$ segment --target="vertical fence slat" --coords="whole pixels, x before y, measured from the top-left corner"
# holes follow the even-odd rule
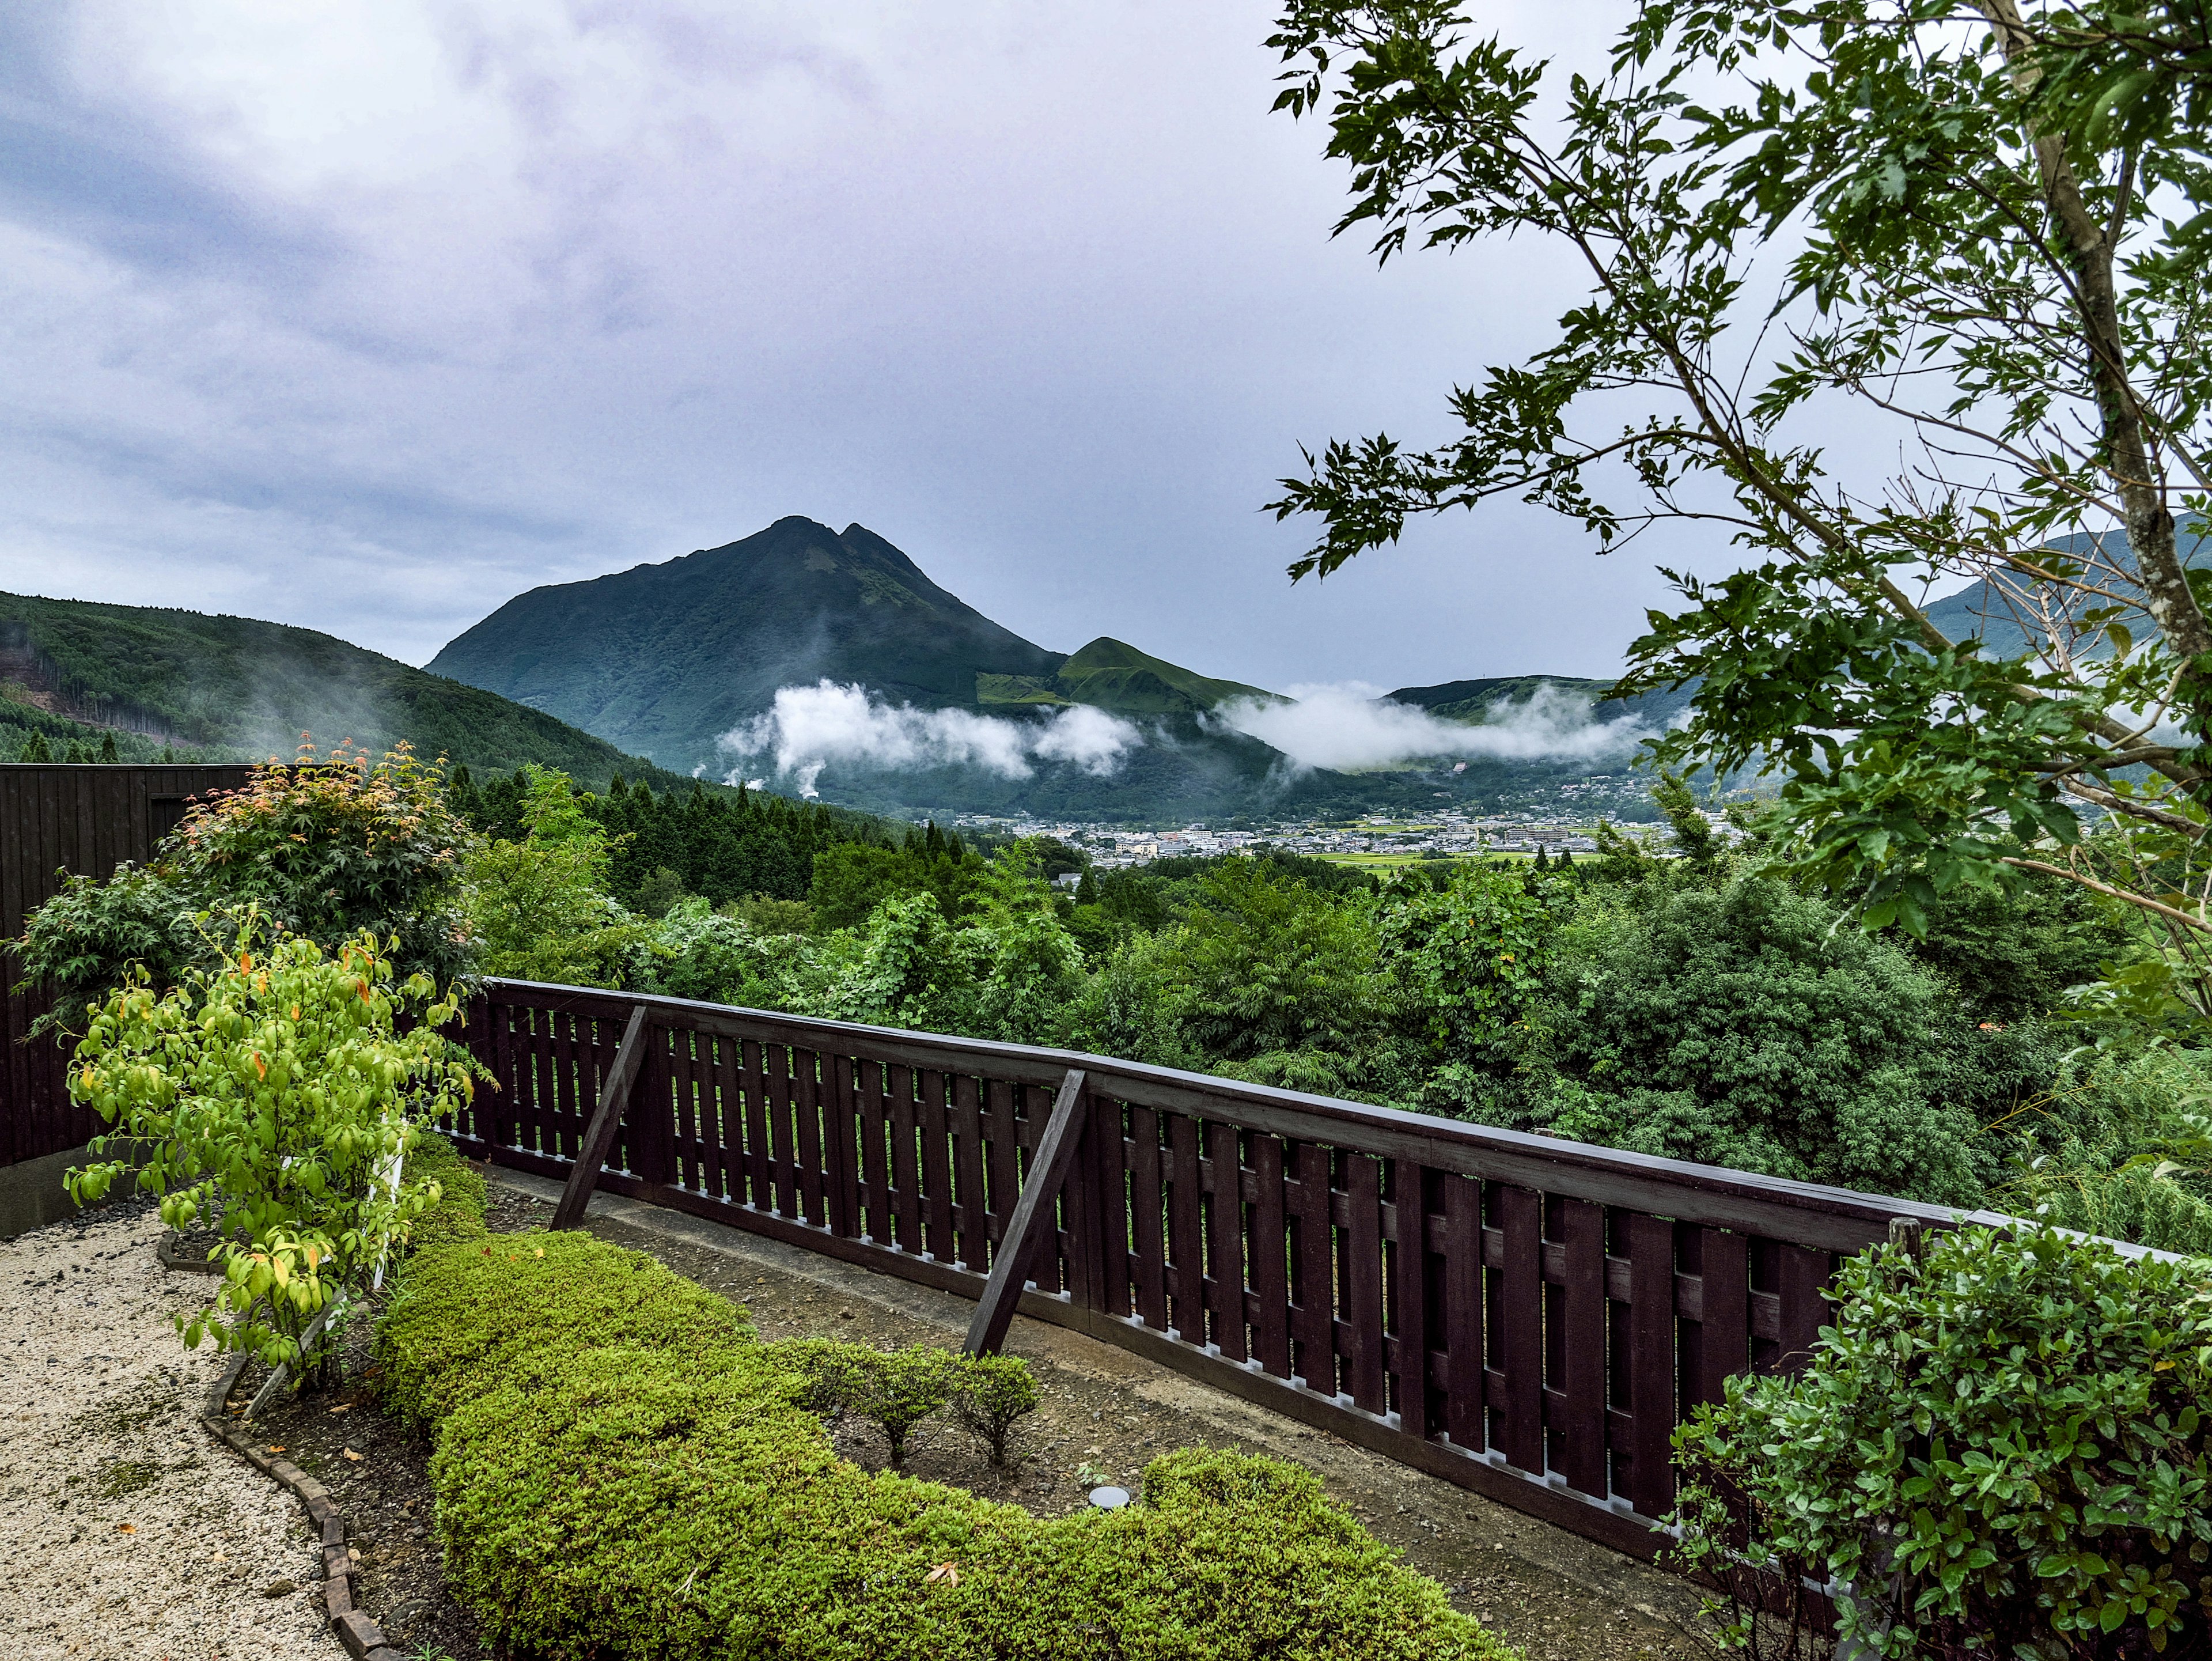
[[[860,1174],[866,1235],[878,1244],[892,1244],[894,1238],[890,1219],[889,1123],[884,1098],[884,1063],[864,1057],[857,1062],[861,1149]]]
[[[1244,1302],[1246,1276],[1240,1130],[1235,1125],[1209,1121],[1206,1131],[1212,1183],[1206,1209],[1206,1262],[1209,1274],[1210,1335],[1225,1358],[1240,1362],[1249,1358]]]
[[[821,1225],[827,1223],[823,1123],[822,1056],[814,1050],[795,1046],[792,1047],[792,1099],[797,1133],[798,1180],[801,1202],[799,1214],[808,1223]]]
[[[1701,1286],[1698,1377],[1684,1379],[1684,1410],[1697,1403],[1723,1402],[1726,1378],[1748,1370],[1749,1286],[1748,1239],[1740,1233],[1706,1227],[1701,1231]]]
[[[1674,1224],[1639,1212],[1630,1218],[1632,1450],[1631,1470],[1633,1501],[1638,1512],[1656,1518],[1670,1507],[1674,1494],[1674,1473],[1669,1457],[1671,1436],[1675,1421],[1675,1268]]]
[[[830,1197],[830,1226],[843,1238],[858,1238],[862,1234],[859,1162],[860,1116],[854,1074],[857,1063],[842,1050],[830,1053],[826,1059],[824,1129]]]
[[[1387,1408],[1382,1315],[1382,1269],[1379,1174],[1376,1158],[1363,1153],[1349,1153],[1345,1159],[1349,1222],[1343,1238],[1342,1275],[1351,1377],[1355,1405],[1370,1414],[1382,1415]]]
[[[927,1209],[927,1250],[937,1262],[951,1262],[954,1257],[946,1074],[933,1067],[921,1072],[923,1094],[921,1110],[922,1147],[921,1171]]]
[[[1254,1356],[1271,1375],[1285,1379],[1291,1375],[1289,1248],[1285,1209],[1283,1143],[1274,1135],[1256,1131],[1251,1134],[1251,1156],[1255,1196],[1250,1213],[1250,1276],[1255,1317],[1253,1326]]]
[[[1541,1200],[1533,1189],[1500,1183],[1494,1188],[1494,1203],[1504,1244],[1497,1324],[1504,1384],[1498,1445],[1509,1463],[1532,1475],[1544,1474],[1543,1402],[1543,1287],[1541,1268]]]
[[[1091,1279],[1091,1308],[1107,1316],[1127,1317],[1134,1312],[1129,1237],[1130,1220],[1123,1104],[1117,1098],[1094,1088],[1086,1091],[1091,1121],[1086,1157],[1095,1202],[1097,1260]]]
[[[1820,1327],[1827,1322],[1829,1307],[1823,1293],[1833,1268],[1828,1253],[1785,1243],[1779,1246],[1780,1350],[1777,1371],[1796,1372],[1808,1363]]]
[[[1395,1339],[1395,1388],[1401,1427],[1410,1434],[1425,1437],[1428,1434],[1428,1354],[1430,1348],[1430,1314],[1427,1298],[1427,1276],[1425,1171],[1419,1164],[1401,1159],[1391,1162],[1397,1237],[1390,1248],[1392,1331]]]
[[[1569,1198],[1561,1202],[1562,1250],[1565,1265],[1561,1309],[1562,1411],[1558,1436],[1561,1471],[1570,1487],[1601,1500],[1608,1496],[1606,1366],[1607,1300],[1604,1210],[1594,1202]]]
[[[1203,1288],[1203,1248],[1200,1235],[1201,1194],[1197,1122],[1182,1113],[1169,1115],[1167,1222],[1169,1233],[1167,1256],[1176,1277],[1170,1323],[1186,1342],[1202,1346],[1206,1341]]]
[[[895,1186],[893,1212],[897,1246],[907,1252],[919,1254],[924,1250],[923,1208],[918,1165],[921,1129],[920,1098],[922,1089],[921,1069],[899,1064],[890,1069],[891,1167]]]
[[[1169,1326],[1164,1285],[1165,1239],[1164,1224],[1158,1115],[1150,1108],[1132,1104],[1129,1110],[1133,1157],[1131,1177],[1132,1230],[1137,1267],[1137,1314],[1147,1326],[1164,1333]]]
[[[983,1135],[986,1140],[985,1176],[989,1217],[999,1226],[992,1232],[1002,1238],[1005,1225],[1011,1216],[1020,1190],[1019,1143],[1014,1100],[1020,1087],[1006,1080],[988,1080],[983,1100]]]
[[[1470,1177],[1451,1173],[1443,1181],[1446,1252],[1444,1333],[1450,1368],[1444,1427],[1454,1445],[1478,1455],[1487,1447],[1485,1378],[1482,1244],[1480,1182]]]
[[[988,1210],[984,1196],[982,1129],[977,1080],[965,1070],[953,1078],[953,1114],[955,1196],[959,1209],[958,1258],[962,1265],[979,1274],[988,1274],[989,1268]],[[1057,1286],[1057,1276],[1042,1266],[1042,1252],[1039,1268],[1031,1271],[1041,1284]]]
[[[1331,1218],[1331,1156],[1328,1146],[1313,1141],[1297,1143],[1296,1160],[1299,1181],[1295,1219],[1297,1281],[1293,1332],[1299,1348],[1294,1364],[1306,1387],[1333,1398],[1340,1395],[1334,1329],[1336,1298],[1334,1226]]]

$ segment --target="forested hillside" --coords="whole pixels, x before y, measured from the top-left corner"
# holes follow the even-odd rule
[[[313,630],[255,620],[184,611],[0,594],[0,755],[17,759],[27,740],[41,736],[52,759],[68,759],[74,744],[95,760],[106,745],[122,761],[156,761],[166,752],[198,760],[290,757],[306,733],[325,751],[344,739],[376,753],[403,739],[426,758],[441,755],[479,772],[509,770],[526,762],[559,769],[597,788],[621,772],[674,784],[676,777],[547,714]]]

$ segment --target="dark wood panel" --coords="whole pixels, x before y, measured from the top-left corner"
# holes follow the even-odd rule
[[[1571,1487],[1593,1499],[1606,1500],[1609,1492],[1606,1438],[1607,1269],[1602,1208],[1587,1202],[1570,1199],[1561,1202],[1563,1275],[1559,1338],[1561,1411],[1554,1420],[1559,1469]]]
[[[1386,1359],[1383,1318],[1380,1177],[1376,1159],[1363,1153],[1345,1154],[1346,1189],[1349,1220],[1341,1242],[1345,1319],[1352,1332],[1348,1360],[1352,1396],[1360,1410],[1379,1416],[1387,1411]]]
[[[1543,1284],[1541,1272],[1541,1199],[1535,1192],[1508,1183],[1492,1187],[1493,1205],[1504,1243],[1504,1261],[1498,1284],[1499,1305],[1493,1328],[1500,1348],[1498,1366],[1505,1380],[1504,1399],[1499,1403],[1498,1447],[1510,1464],[1539,1477],[1545,1469],[1543,1426]]]

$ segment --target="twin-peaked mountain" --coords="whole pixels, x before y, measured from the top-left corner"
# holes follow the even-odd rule
[[[1401,756],[1355,774],[1299,764],[1276,743],[1297,744],[1249,713],[1291,707],[1272,691],[1181,667],[1108,636],[1066,654],[1022,638],[938,585],[890,541],[856,523],[842,531],[794,515],[738,542],[582,581],[543,587],[513,599],[444,648],[429,670],[538,709],[675,770],[775,775],[768,756],[819,757],[796,776],[832,800],[884,812],[945,806],[1143,820],[1292,807],[1309,812],[1421,806],[1487,794],[1510,773],[1516,788],[1592,771],[1587,751],[1552,757],[1502,745],[1496,757],[1449,745],[1430,766]],[[1540,695],[1551,718],[1590,719],[1606,685],[1530,677],[1392,694],[1456,725],[1514,718]],[[1121,718],[1125,741],[1106,765],[1097,751],[1080,752],[1083,706]],[[977,731],[946,711],[975,715],[1022,758],[1012,764],[945,739]],[[872,704],[794,697],[779,705],[777,692],[825,682],[866,689]]]
[[[583,581],[544,587],[517,596],[441,649],[429,671],[502,694],[674,767],[712,764],[714,739],[768,710],[779,688],[829,681],[865,686],[890,704],[1017,714],[1085,703],[1131,717],[1194,716],[1233,697],[1271,698],[1264,690],[1199,675],[1106,636],[1068,654],[1036,645],[990,619],[932,581],[896,546],[857,523],[842,531],[794,515],[739,542]]]

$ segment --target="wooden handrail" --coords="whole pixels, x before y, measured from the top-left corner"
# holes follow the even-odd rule
[[[681,999],[492,978],[482,983],[486,992],[533,1007],[620,1020],[639,1007],[655,1012],[666,1025],[741,1039],[773,1040],[896,1063],[967,1070],[1019,1083],[1055,1086],[1071,1068],[1085,1072],[1093,1092],[1150,1108],[1205,1115],[1297,1140],[1319,1140],[1382,1157],[1414,1159],[1429,1166],[1607,1204],[1651,1210],[1680,1220],[1771,1232],[1821,1250],[1850,1251],[1887,1238],[1892,1219],[1906,1217],[1938,1228],[1969,1222],[2003,1226],[2019,1220],[1990,1210],[1969,1211],[1492,1127],[1093,1055],[833,1021]]]

